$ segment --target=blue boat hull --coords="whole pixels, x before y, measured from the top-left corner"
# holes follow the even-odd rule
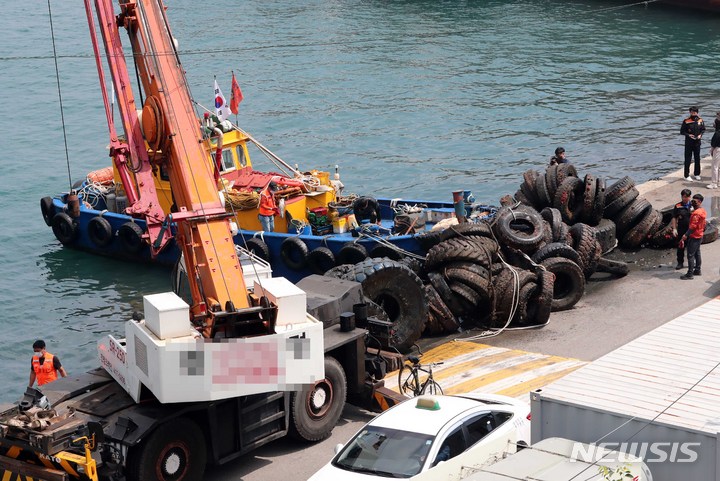
[[[288,265],[282,254],[283,242],[290,238],[297,238],[303,242],[309,252],[321,247],[328,248],[336,257],[347,243],[356,243],[362,245],[369,254],[383,242],[389,242],[397,249],[417,255],[423,255],[424,251],[415,235],[390,235],[394,222],[394,211],[391,207],[391,199],[377,199],[380,206],[381,220],[379,225],[366,225],[361,228],[342,233],[332,233],[320,236],[307,233],[294,234],[240,230],[234,238],[235,244],[245,247],[248,239],[259,238],[268,246],[269,260],[273,270],[273,275],[286,277],[294,283],[313,273],[309,265]],[[171,266],[177,261],[181,252],[173,240],[156,257],[152,256],[150,247],[145,241],[137,251],[128,250],[117,234],[122,225],[133,221],[143,232],[147,229],[145,221],[105,210],[103,204],[92,208],[82,204],[79,216],[73,219],[76,229],[73,240],[62,243],[66,246],[99,255],[137,262],[153,262]],[[100,245],[91,238],[88,227],[91,220],[100,215],[110,224],[112,231],[112,239],[105,245]],[[453,205],[449,203],[413,200],[402,200],[405,205],[421,205],[449,217],[453,211]],[[62,212],[67,213],[66,194],[52,198],[52,216]],[[434,223],[426,223],[425,228],[429,229]]]

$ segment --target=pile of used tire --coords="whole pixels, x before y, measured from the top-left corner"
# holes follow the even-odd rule
[[[383,258],[368,258],[355,265],[341,265],[329,270],[326,275],[360,281],[376,315],[393,323],[390,344],[402,351],[408,351],[422,334],[435,335],[476,327],[491,329],[541,327],[547,324],[551,312],[571,309],[584,296],[586,280],[599,271],[618,276],[627,275],[628,265],[602,257],[617,246],[633,249],[643,246],[667,247],[673,241],[670,210],[659,211],[640,195],[631,178],[625,177],[607,187],[604,178],[588,174],[581,178],[572,164],[561,164],[548,167],[544,172],[530,170],[524,173],[521,187],[514,195],[501,198],[501,207],[492,219],[458,224],[418,234],[416,238],[426,253],[424,261],[408,257],[398,260]],[[717,229],[710,228],[707,241],[717,239]]]

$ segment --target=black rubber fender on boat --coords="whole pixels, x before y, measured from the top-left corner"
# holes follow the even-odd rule
[[[112,243],[113,235],[112,227],[109,221],[101,216],[97,216],[88,221],[88,235],[93,244],[99,247],[106,247]]]
[[[270,262],[270,252],[269,247],[261,238],[253,237],[245,240],[246,248],[252,253],[261,259],[267,262]]]
[[[363,245],[353,242],[348,242],[341,248],[336,257],[336,261],[338,265],[349,264],[356,264],[365,260],[368,256],[367,251]]]
[[[63,212],[61,212],[52,217],[52,230],[57,239],[64,245],[68,245],[73,243],[77,237],[78,231],[77,223],[67,214]]]
[[[308,254],[307,265],[314,274],[322,275],[324,274],[335,266],[336,260],[332,251],[326,247],[319,247],[314,249]]]
[[[298,237],[289,237],[282,242],[280,249],[280,256],[285,265],[291,269],[296,271],[304,269],[307,265],[309,250],[306,244]]]
[[[55,210],[53,205],[53,201],[52,197],[47,196],[40,199],[40,206],[42,215],[45,222],[47,226],[52,226],[52,221],[55,214]]]
[[[125,251],[134,254],[138,253],[143,248],[143,230],[139,225],[131,221],[129,221],[120,226],[118,230],[117,235]]]

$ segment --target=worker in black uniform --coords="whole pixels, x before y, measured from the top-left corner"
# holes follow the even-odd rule
[[[684,242],[682,242],[682,233],[687,232],[689,225],[689,221],[692,210],[691,200],[692,192],[688,189],[681,190],[681,201],[675,204],[673,211],[673,216],[671,221],[671,225],[673,229],[673,235],[677,244],[677,265],[674,269],[678,270],[683,269],[684,265],[685,247]]]
[[[694,180],[699,181],[701,180],[700,174],[701,170],[700,163],[700,150],[702,134],[705,132],[705,126],[703,121],[699,116],[699,112],[698,107],[694,106],[689,108],[689,117],[685,118],[681,126],[680,134],[685,136],[685,145],[684,174],[685,180],[690,181]],[[694,155],[694,177],[690,177],[690,165]]]

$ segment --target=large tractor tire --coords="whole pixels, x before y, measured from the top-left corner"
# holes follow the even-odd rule
[[[402,352],[410,350],[422,333],[428,315],[428,311],[423,284],[419,277],[408,267],[401,263],[384,258],[371,258],[353,266],[343,278],[362,283],[364,295],[378,305],[385,311],[393,325],[391,329],[391,341],[393,346]]]

